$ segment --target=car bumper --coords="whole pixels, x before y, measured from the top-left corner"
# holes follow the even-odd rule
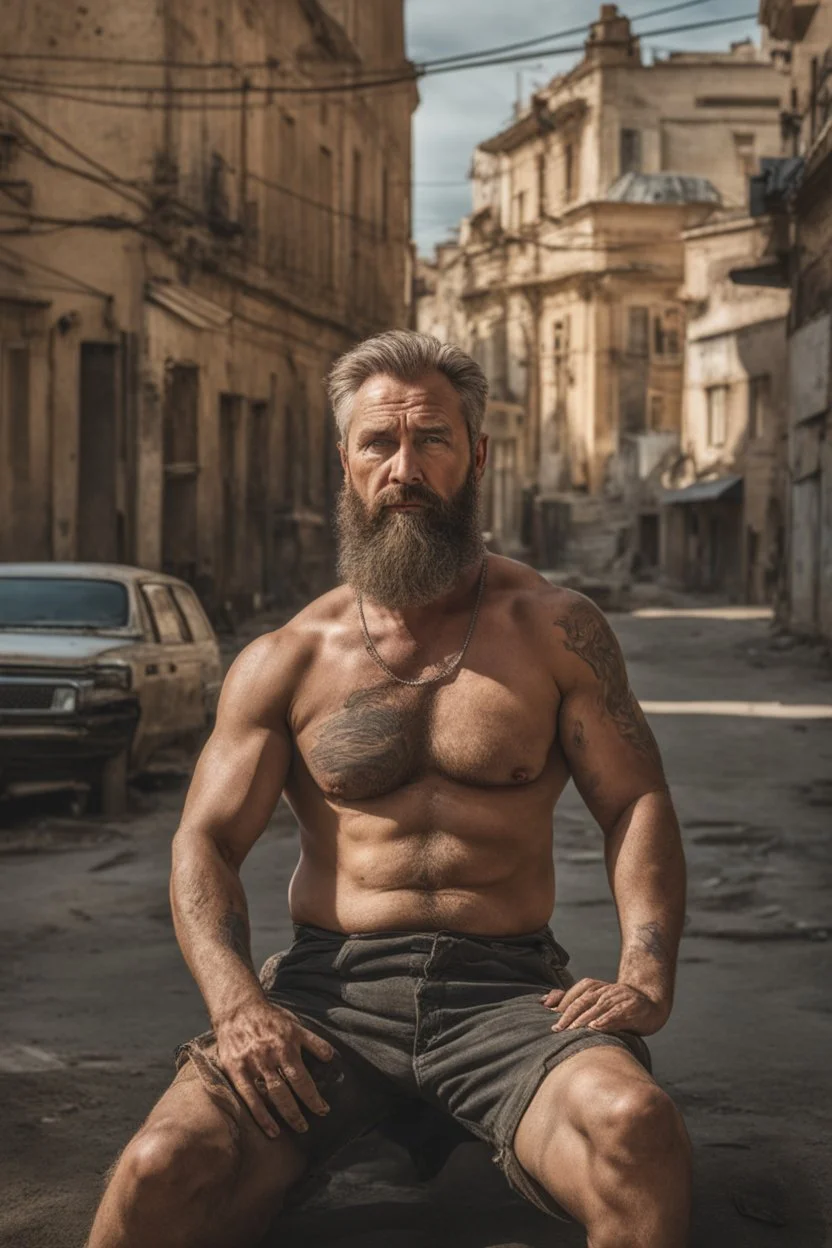
[[[19,780],[87,779],[103,761],[131,748],[138,718],[138,707],[132,704],[124,707],[102,708],[93,713],[79,714],[63,717],[57,723],[55,718],[34,714],[0,714],[0,786]]]

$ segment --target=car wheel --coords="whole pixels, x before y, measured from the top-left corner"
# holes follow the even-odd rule
[[[127,810],[127,752],[123,751],[105,761],[101,766],[93,786],[91,795],[94,808],[101,814],[111,817],[125,814]]]

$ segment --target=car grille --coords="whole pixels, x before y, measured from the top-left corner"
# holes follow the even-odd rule
[[[53,685],[29,683],[24,684],[0,683],[0,710],[51,710],[55,689]]]

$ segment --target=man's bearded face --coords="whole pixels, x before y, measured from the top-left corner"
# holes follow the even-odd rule
[[[388,486],[367,506],[347,477],[338,498],[337,527],[339,547],[339,571],[343,579],[364,597],[392,610],[426,605],[450,592],[467,569],[483,554],[479,509],[479,488],[472,466],[458,493],[446,500],[423,484]],[[407,511],[390,510],[391,506],[419,502],[420,508]]]

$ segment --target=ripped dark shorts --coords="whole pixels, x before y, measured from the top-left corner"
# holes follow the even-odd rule
[[[306,1063],[332,1108],[324,1120],[311,1114],[307,1148],[312,1169],[319,1167],[340,1147],[377,1126],[409,1100],[424,1101],[491,1146],[494,1158],[515,1190],[546,1213],[563,1218],[564,1212],[522,1168],[514,1155],[513,1142],[519,1123],[547,1073],[566,1058],[591,1046],[610,1045],[628,1049],[648,1071],[651,1059],[644,1041],[634,1035],[597,1033],[585,1028],[552,1033],[553,1015],[539,1000],[548,989],[569,987],[568,957],[547,927],[519,937],[483,937],[451,932],[378,932],[348,935],[296,924],[294,942],[288,951],[269,960],[261,977],[270,999],[294,1013],[308,1027],[328,1040],[339,1054],[331,1072],[312,1058]],[[211,1032],[179,1048],[178,1065],[199,1073],[208,1092],[247,1115],[216,1063]]]

